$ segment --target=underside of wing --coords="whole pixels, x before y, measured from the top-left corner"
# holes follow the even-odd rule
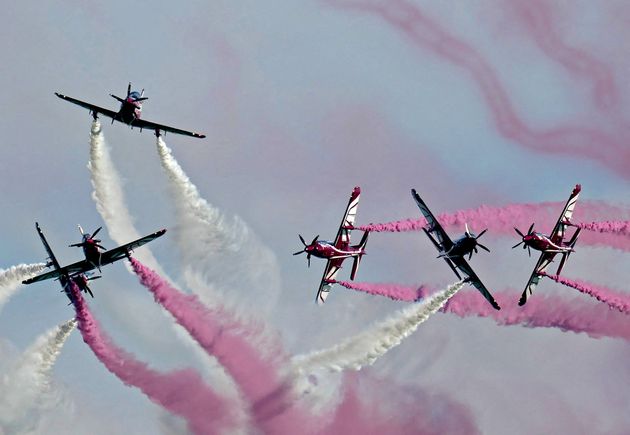
[[[467,281],[479,291],[484,297],[496,310],[500,310],[500,306],[470,266],[463,257],[455,257],[450,259],[457,269],[461,271],[467,278]]]
[[[543,277],[539,274],[545,271],[546,269],[551,263],[556,254],[554,253],[543,252],[540,257],[525,288],[519,301],[519,305],[524,305],[532,294],[538,284]]]
[[[59,93],[55,93],[55,95],[62,99],[77,105],[85,108],[93,112],[104,115],[111,118],[116,119],[117,112],[97,106],[93,104],[82,101]]]
[[[163,229],[146,236],[126,244],[110,250],[101,253],[101,265],[107,265],[127,257],[129,252],[163,235],[166,231],[166,229]]]
[[[344,259],[332,259],[327,262],[324,272],[316,298],[316,301],[318,305],[324,304],[333,285],[336,278],[337,274],[341,268]]]
[[[74,275],[78,273],[82,273],[87,272],[97,267],[85,260],[80,261],[59,269],[42,274],[28,279],[23,281],[23,284],[29,284],[50,279],[54,279],[59,277],[63,275]]]
[[[341,223],[336,237],[334,243],[335,247],[339,249],[346,249],[350,243],[350,232],[355,222],[361,192],[360,187],[355,187],[352,192],[348,205],[346,209]]]
[[[413,188],[411,193],[419,209],[427,221],[427,226],[424,230],[438,249],[442,251],[447,251],[452,247],[453,243],[448,235],[428,207]]]
[[[133,121],[133,126],[143,129],[147,129],[156,131],[169,132],[175,134],[183,135],[198,138],[203,138],[207,137],[203,134],[199,133],[176,128],[161,124],[156,123],[142,119],[137,119]]]

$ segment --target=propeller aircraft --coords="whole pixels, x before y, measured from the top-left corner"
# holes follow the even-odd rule
[[[156,136],[160,136],[162,132],[167,132],[199,138],[205,138],[205,135],[168,126],[141,119],[143,101],[145,101],[149,98],[144,96],[144,89],[140,92],[131,90],[131,83],[128,84],[126,97],[122,98],[113,94],[109,95],[121,103],[120,108],[118,112],[100,107],[59,93],[54,93],[58,97],[77,105],[88,109],[95,120],[97,120],[99,113],[112,119],[112,122],[117,121],[127,124],[132,128],[137,127],[141,130],[146,129],[153,130]]]
[[[523,234],[519,229],[514,228],[522,240],[511,248],[513,249],[522,244],[524,249],[527,249],[531,257],[531,249],[542,252],[531,276],[519,301],[519,305],[524,305],[533,292],[541,279],[542,274],[554,259],[557,254],[563,255],[555,275],[559,276],[569,256],[574,251],[574,247],[580,234],[581,228],[577,228],[568,242],[564,242],[565,233],[568,226],[572,226],[570,221],[581,190],[581,185],[577,184],[573,190],[550,236],[534,231],[534,222],[528,229],[527,234]]]
[[[88,284],[89,281],[101,278],[101,275],[93,276],[90,272],[97,268],[100,273],[102,266],[110,264],[125,258],[129,258],[131,251],[163,235],[167,229],[163,229],[134,241],[109,250],[100,245],[101,240],[94,237],[101,230],[101,226],[91,234],[84,232],[79,224],[79,228],[82,238],[81,242],[69,245],[71,247],[82,247],[86,259],[61,268],[38,223],[36,223],[36,230],[49,257],[45,267],[53,267],[53,270],[23,281],[22,284],[29,284],[49,279],[58,279],[68,298],[72,301],[72,294],[69,283],[73,282],[84,292],[94,296]]]
[[[327,260],[327,262],[321,282],[316,297],[316,301],[320,306],[325,302],[329,292],[335,282],[336,275],[340,270],[345,259],[350,258],[354,258],[350,279],[354,280],[359,267],[362,256],[366,254],[365,249],[367,242],[369,231],[365,231],[358,245],[350,245],[350,231],[353,229],[360,197],[360,187],[355,187],[352,192],[350,199],[341,223],[336,237],[334,241],[319,241],[319,235],[314,238],[310,244],[306,244],[304,238],[299,234],[299,239],[305,247],[292,255],[298,255],[306,252],[308,265],[310,268],[310,258],[313,256]]]
[[[412,196],[427,221],[427,227],[422,228],[425,233],[439,252],[438,258],[443,258],[460,280],[464,274],[464,281],[468,282],[475,287],[496,310],[500,310],[500,307],[494,298],[464,258],[467,254],[469,261],[473,253],[478,253],[477,247],[489,252],[491,251],[477,240],[488,230],[484,229],[478,236],[470,231],[467,224],[465,226],[465,234],[453,242],[441,225],[421,198],[414,189],[411,190]]]

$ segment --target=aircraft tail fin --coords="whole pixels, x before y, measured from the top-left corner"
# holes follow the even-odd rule
[[[366,246],[369,234],[369,231],[365,231],[361,239],[359,244],[354,247],[358,248],[361,252],[354,257],[350,280],[354,280],[359,267],[362,256],[366,254],[364,251]]]

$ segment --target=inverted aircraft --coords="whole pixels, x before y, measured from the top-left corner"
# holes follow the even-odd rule
[[[336,237],[334,241],[325,241],[319,240],[319,235],[314,238],[310,244],[306,244],[304,238],[299,234],[299,238],[304,246],[304,249],[293,254],[298,255],[303,253],[307,253],[307,261],[310,268],[310,259],[312,255],[318,258],[328,259],[324,272],[316,297],[316,301],[320,306],[325,302],[329,292],[335,282],[335,279],[345,259],[350,258],[354,258],[350,279],[354,280],[359,267],[362,256],[366,254],[365,249],[367,243],[369,232],[365,231],[358,245],[351,246],[351,230],[354,229],[354,224],[361,192],[359,187],[355,187],[352,192],[348,205],[345,212]]]
[[[467,224],[465,224],[465,234],[453,242],[441,225],[421,198],[413,188],[411,193],[419,208],[427,221],[427,226],[422,228],[425,233],[439,252],[438,258],[443,258],[460,280],[462,279],[462,273],[465,277],[464,280],[474,286],[496,310],[500,310],[500,307],[494,298],[467,262],[464,256],[468,255],[469,261],[473,253],[478,253],[477,247],[490,252],[488,248],[477,241],[488,229],[484,229],[480,234],[476,235],[470,231]]]
[[[560,274],[569,256],[574,251],[574,247],[580,234],[581,228],[577,228],[569,241],[565,243],[564,240],[566,229],[572,225],[570,221],[581,190],[581,185],[577,184],[573,190],[551,234],[547,236],[539,232],[534,232],[534,222],[529,228],[527,234],[523,234],[519,229],[514,228],[522,239],[520,242],[512,247],[513,249],[522,244],[524,249],[527,249],[531,257],[531,248],[542,252],[531,276],[519,301],[519,305],[524,305],[533,292],[541,279],[542,274],[551,263],[557,254],[561,254],[562,256],[556,275]]]
[[[79,226],[82,238],[82,242],[69,245],[71,247],[81,247],[85,256],[84,260],[62,267],[58,262],[38,223],[36,223],[36,229],[48,255],[47,267],[53,267],[53,270],[23,281],[24,285],[50,279],[58,279],[68,298],[72,301],[72,293],[69,283],[74,282],[83,292],[95,297],[88,284],[89,281],[101,278],[100,274],[95,276],[90,272],[96,269],[100,272],[101,267],[126,258],[130,258],[131,251],[163,235],[167,229],[163,229],[124,245],[108,250],[100,245],[101,240],[94,237],[101,230],[101,226],[91,234],[83,232],[83,229]]]
[[[113,94],[109,95],[121,103],[120,108],[118,112],[100,107],[59,93],[55,93],[56,96],[77,105],[88,109],[95,120],[97,119],[99,114],[101,114],[112,119],[112,122],[117,121],[127,124],[132,128],[137,126],[141,132],[144,129],[153,130],[156,136],[160,136],[162,132],[167,132],[199,138],[205,138],[205,135],[168,126],[141,119],[143,101],[149,98],[144,96],[144,89],[140,92],[131,89],[131,83],[129,82],[126,97],[122,98]]]

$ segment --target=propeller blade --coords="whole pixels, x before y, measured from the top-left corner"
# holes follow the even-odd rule
[[[473,252],[471,251],[469,254],[468,260],[471,260]]]
[[[468,237],[470,237],[470,233],[469,228],[466,222],[465,223],[465,232]]]
[[[514,227],[514,229],[522,238],[525,237],[524,235],[518,228]]]
[[[296,252],[292,254],[293,256],[298,255],[305,252],[305,250],[301,250],[301,251]]]
[[[528,234],[531,234],[533,230],[534,226],[534,223],[532,223],[528,230]]]
[[[311,243],[311,245],[314,245],[317,241],[319,237],[319,235],[317,235],[313,240]]]
[[[310,269],[310,261],[311,255],[309,252],[307,255],[307,260],[308,266]]]
[[[531,257],[531,250],[529,246],[527,246],[529,257]]]
[[[92,233],[91,237],[94,238],[98,232],[102,229],[102,226],[100,227]]]
[[[81,235],[84,235],[84,231],[81,226],[82,225],[77,225]]]
[[[299,234],[299,238],[305,247],[306,246],[308,245],[306,244],[304,238],[300,235]]]
[[[478,243],[477,245],[482,249],[487,250],[485,251],[490,252],[490,250],[486,247],[483,245]]]
[[[475,238],[477,239],[481,237],[487,230],[488,229],[484,229],[483,231],[478,234]]]
[[[524,243],[524,241],[520,241],[520,242],[513,246],[512,249],[513,249],[517,247],[523,243]]]
[[[96,247],[105,251],[107,250],[106,248],[101,245],[97,243],[96,246]]]
[[[127,98],[130,95],[131,91],[131,82],[128,83],[127,94]]]

